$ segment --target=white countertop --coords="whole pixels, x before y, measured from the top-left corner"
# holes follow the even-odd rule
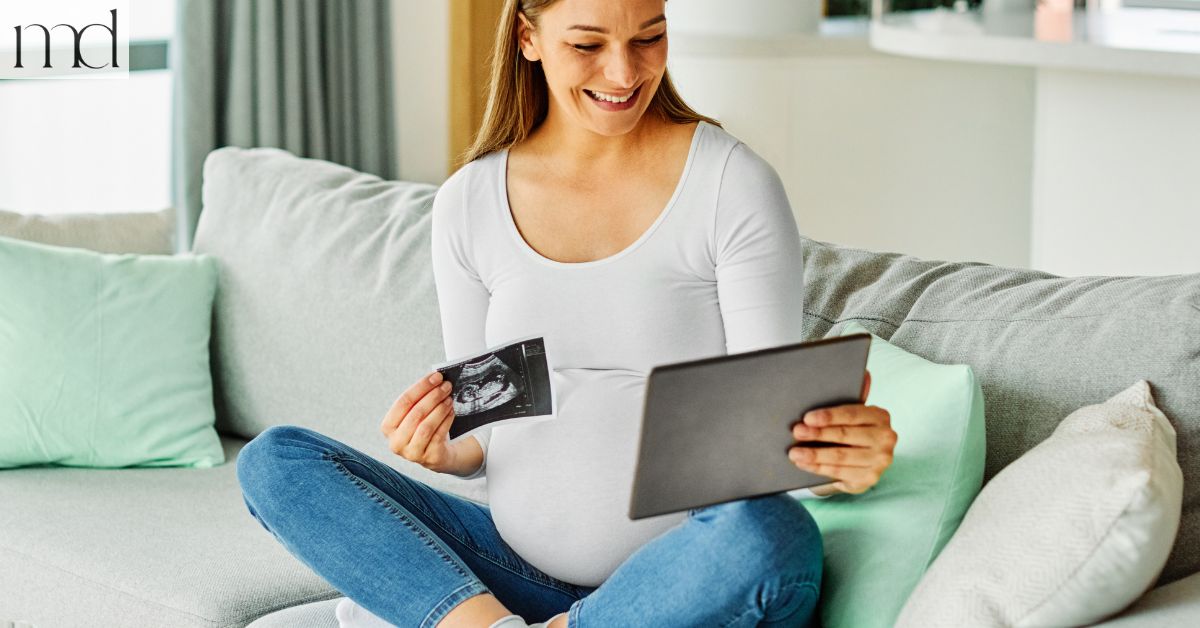
[[[736,57],[765,57],[778,58],[832,55],[850,55],[877,54],[868,43],[869,20],[866,16],[826,18],[822,20],[819,32],[774,36],[739,36],[681,31],[670,31],[670,54],[680,54],[690,56]]]
[[[978,10],[958,12],[947,9],[888,13],[872,21],[869,27],[870,46],[879,51],[921,58],[1058,68],[1200,78],[1200,10],[1121,8],[1104,11],[1079,9],[1055,10],[1041,4],[1036,11],[992,11]]]

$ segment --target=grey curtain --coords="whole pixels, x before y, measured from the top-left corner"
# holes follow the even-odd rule
[[[175,251],[189,251],[200,213],[203,160],[211,150],[225,145],[280,147],[302,156],[329,160],[389,179],[397,177],[393,114],[389,0],[177,0],[176,38],[171,47],[171,66],[174,72],[172,189],[177,211]]]

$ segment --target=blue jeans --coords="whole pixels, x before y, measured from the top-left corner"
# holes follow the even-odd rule
[[[283,424],[268,428],[244,447],[236,460],[238,478],[249,512],[292,554],[361,607],[396,626],[433,628],[455,607],[472,596],[490,592],[511,611],[534,623],[568,611],[568,627],[603,628],[617,626],[806,626],[813,618],[821,583],[823,551],[819,530],[802,503],[783,493],[690,510],[685,520],[638,548],[600,587],[580,586],[552,578],[521,558],[498,534],[487,506],[430,487],[349,446],[307,428]]]

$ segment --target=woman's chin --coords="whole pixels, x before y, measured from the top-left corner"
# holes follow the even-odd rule
[[[614,137],[627,134],[637,127],[642,117],[640,113],[635,111],[621,112],[601,112],[591,112],[584,124],[593,132],[599,135]]]

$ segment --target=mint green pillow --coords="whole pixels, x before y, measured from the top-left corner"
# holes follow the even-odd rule
[[[108,254],[0,237],[0,469],[27,466],[120,467],[211,467],[226,462],[214,422],[209,352],[212,306],[216,288],[216,262],[211,256]]]
[[[872,381],[866,403],[887,409],[898,437],[893,462],[876,485],[861,495],[842,494],[803,502],[820,527],[826,553],[819,611],[825,628],[856,628],[891,627],[926,569],[954,533],[982,485],[986,450],[983,397],[979,382],[968,365],[938,365],[903,350],[873,334],[867,365]],[[852,321],[844,326],[840,335],[869,331]]]

